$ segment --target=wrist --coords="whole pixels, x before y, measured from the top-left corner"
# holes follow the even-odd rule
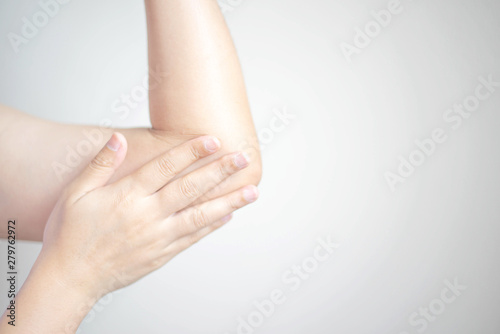
[[[85,288],[71,284],[67,277],[65,272],[58,269],[57,263],[48,258],[45,253],[41,253],[34,265],[27,279],[15,299],[17,313],[22,316],[15,326],[16,333],[31,333],[44,334],[75,333],[82,321],[95,304],[97,296],[91,293]],[[0,326],[2,331],[10,328],[1,321]]]
[[[98,287],[92,280],[90,269],[86,269],[82,263],[67,263],[59,257],[53,255],[43,248],[32,269],[33,276],[37,276],[46,281],[59,290],[64,292],[76,300],[89,304],[94,304],[104,295],[99,293]]]

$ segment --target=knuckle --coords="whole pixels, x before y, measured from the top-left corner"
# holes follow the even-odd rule
[[[194,198],[198,196],[200,192],[199,188],[189,177],[185,177],[183,178],[182,178],[180,183],[179,190],[182,195],[187,198]]]
[[[93,173],[97,173],[97,174],[105,172],[112,168],[113,164],[113,160],[109,158],[102,155],[98,155],[90,162],[89,166],[89,170]]]
[[[157,160],[157,170],[160,176],[164,178],[169,178],[175,175],[176,175],[176,169],[169,156],[163,156]]]
[[[241,201],[233,197],[229,197],[227,200],[227,205],[230,210],[234,211],[240,208],[241,208]]]
[[[230,159],[226,158],[216,162],[216,163],[213,168],[210,179],[206,184],[207,185],[207,189],[211,189],[215,188],[222,182],[230,175],[232,174],[232,163]]]
[[[226,158],[221,161],[218,165],[218,177],[219,175],[220,179],[224,179],[226,177],[231,174],[231,172],[233,169],[233,164],[231,159],[226,157]]]
[[[201,229],[205,227],[209,224],[209,220],[208,217],[204,211],[199,208],[194,208],[192,212],[191,219],[192,223],[196,229],[197,230]]]
[[[187,150],[190,159],[194,161],[200,159],[201,155],[196,143],[192,143],[192,144],[188,146],[188,152]]]

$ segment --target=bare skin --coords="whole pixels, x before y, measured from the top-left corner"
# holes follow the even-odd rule
[[[127,139],[129,147],[126,159],[113,176],[111,182],[131,173],[148,161],[165,151],[199,135],[210,134],[219,137],[224,145],[217,154],[194,164],[185,173],[204,165],[230,152],[241,150],[247,153],[251,161],[250,166],[243,172],[230,177],[213,191],[198,199],[197,203],[226,194],[248,184],[258,185],[261,177],[261,159],[255,131],[250,112],[241,70],[235,49],[223,17],[215,0],[186,1],[182,0],[145,0],[148,28],[149,59],[150,66],[159,69],[163,74],[160,82],[151,82],[150,101],[150,114],[152,129],[119,129]],[[39,119],[0,105],[0,154],[9,162],[0,165],[0,211],[4,218],[17,218],[19,228],[16,235],[21,239],[42,241],[44,228],[51,211],[61,195],[64,187],[74,180],[111,136],[113,129],[105,130],[95,126],[64,125]],[[68,147],[74,150],[89,138],[84,133],[102,134],[90,147],[88,154],[81,156],[79,163],[61,171],[59,164],[67,166]],[[6,224],[0,224],[0,237],[6,237]]]
[[[43,334],[74,333],[85,316],[100,298],[111,291],[125,287],[162,266],[180,252],[229,221],[232,212],[256,200],[258,196],[256,187],[250,185],[215,199],[196,205],[192,203],[213,186],[249,167],[249,161],[240,151],[225,156],[180,178],[176,178],[179,172],[203,158],[213,155],[220,150],[220,144],[215,137],[207,136],[199,137],[178,146],[154,159],[133,173],[113,183],[109,181],[125,158],[128,144],[123,136],[115,133],[108,143],[82,172],[65,189],[51,214],[46,226],[42,250],[24,285],[14,300],[17,319],[8,317],[12,313],[7,309],[0,320],[0,333],[30,333]]]
[[[226,25],[215,0],[146,0],[150,66],[159,69],[165,76],[150,93],[150,113],[152,129],[120,129],[121,134],[94,126],[65,125],[39,119],[0,105],[0,154],[6,162],[0,165],[0,211],[3,217],[16,219],[16,235],[18,239],[43,240],[42,250],[25,283],[15,299],[18,314],[23,317],[15,326],[9,326],[8,309],[0,321],[0,332],[5,333],[73,333],[96,301],[105,294],[128,285],[162,266],[180,252],[229,221],[234,211],[256,200],[259,195],[256,187],[261,177],[260,155],[238,59]],[[0,224],[0,236],[7,237],[7,224]]]

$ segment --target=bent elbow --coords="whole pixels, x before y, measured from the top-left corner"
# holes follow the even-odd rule
[[[262,165],[260,160],[258,161],[251,161],[250,165],[246,171],[245,170],[246,174],[245,176],[247,183],[253,185],[258,186],[262,178]]]
[[[249,156],[250,162],[249,166],[243,171],[245,179],[248,183],[246,184],[258,186],[262,178],[262,159],[261,154],[258,143],[249,148],[243,151]]]

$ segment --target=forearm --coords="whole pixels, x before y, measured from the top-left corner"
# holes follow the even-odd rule
[[[13,218],[18,221],[18,231],[17,235],[20,239],[41,240],[45,223],[62,190],[85,166],[93,155],[98,151],[101,143],[87,145],[86,137],[84,131],[91,131],[94,127],[87,127],[71,125],[64,125],[40,119],[0,105],[0,122],[3,126],[0,130],[0,154],[5,162],[0,165],[0,211],[2,219]],[[0,237],[5,237],[6,229],[3,223],[0,227]],[[107,136],[108,129],[102,132],[103,142]]]
[[[17,231],[16,236],[20,239],[41,241],[46,222],[64,187],[80,173],[110,137],[113,130],[94,126],[67,125],[46,121],[0,105],[0,153],[4,163],[0,164],[0,209],[1,219],[17,219]],[[126,160],[117,172],[112,181],[130,173],[159,154],[188,139],[188,136],[172,136],[164,132],[158,132],[153,135],[150,129],[120,129],[129,142],[129,149]],[[0,224],[0,238],[7,235],[6,224]]]
[[[254,202],[258,197],[258,190],[250,185],[228,195],[192,208],[187,207],[211,186],[248,167],[248,160],[238,152],[228,155],[179,179],[174,178],[178,173],[220,150],[220,144],[214,136],[202,136],[183,143],[161,154],[130,175],[109,184],[127,155],[128,144],[123,135],[116,133],[111,138],[79,175],[66,187],[56,203],[45,228],[43,248],[19,295],[13,299],[0,321],[1,333],[73,333],[97,300],[106,294],[129,285],[162,266],[182,251],[228,222],[231,218],[232,212]],[[137,228],[145,224],[148,228]]]
[[[215,192],[197,202],[222,195],[248,184],[259,184],[261,172],[260,154],[240,68],[232,41],[216,1],[206,0],[186,0],[154,1],[146,0],[148,23],[150,64],[169,74],[157,82],[152,82],[150,91],[152,124],[155,129],[120,129],[130,143],[127,158],[116,174],[112,181],[129,173],[166,150],[200,134],[216,135],[222,142],[222,150],[206,161],[198,162],[188,170],[192,170],[218,158],[223,154],[243,149],[250,155],[251,165],[244,171],[227,179]],[[41,240],[46,221],[63,188],[74,179],[109,138],[113,130],[90,126],[65,125],[46,121],[0,106],[0,155],[4,157],[6,162],[0,166],[0,212],[4,218],[16,218],[19,225],[18,235],[20,239]],[[0,237],[7,235],[5,225],[0,225]]]
[[[216,0],[145,0],[147,14],[149,55],[150,66],[164,74],[161,81],[151,78],[150,111],[153,128],[191,134],[209,133],[220,137],[227,149],[244,149],[251,155],[254,167],[260,166],[260,158],[255,131],[250,111],[241,69],[234,45]]]
[[[46,121],[0,105],[0,156],[4,157],[5,163],[0,164],[0,219],[16,219],[17,224],[16,235],[18,239],[41,241],[47,219],[65,187],[87,166],[91,159],[107,141],[115,130],[93,126],[69,125]],[[145,128],[118,129],[126,137],[128,144],[127,158],[109,182],[113,182],[135,170],[160,154],[196,136],[184,135],[168,131],[153,130]],[[199,161],[178,176],[183,176],[188,172],[206,164],[206,161]],[[5,238],[7,234],[6,224],[0,224],[0,238]]]
[[[100,296],[94,295],[88,289],[71,285],[67,283],[59,265],[39,258],[32,269],[25,283],[14,300],[13,306],[4,313],[0,322],[0,333],[44,334],[75,333],[80,323]]]

